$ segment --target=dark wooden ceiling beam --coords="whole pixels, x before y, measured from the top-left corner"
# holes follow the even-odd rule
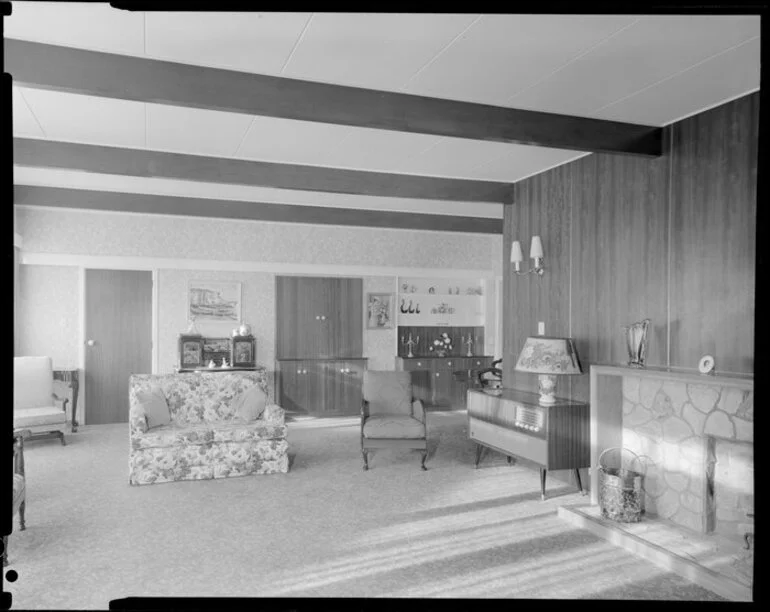
[[[470,202],[510,202],[512,186],[507,183],[385,173],[203,156],[37,139],[14,138],[14,164],[23,166],[57,168],[116,175],[174,179],[298,190],[390,197],[444,200]]]
[[[503,220],[490,218],[383,211],[287,204],[280,204],[129,193],[38,186],[16,185],[14,189],[14,203],[20,205],[153,214],[178,215],[214,218],[239,219],[294,223],[303,223],[402,229],[499,234],[503,233]]]
[[[661,156],[661,128],[657,127],[518,109],[278,77],[143,58],[12,39],[5,39],[6,68],[17,84],[29,87],[112,98],[326,123],[478,140],[542,146],[590,152],[601,152]]]

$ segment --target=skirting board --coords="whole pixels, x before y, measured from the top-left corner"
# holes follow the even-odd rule
[[[689,580],[731,601],[753,601],[751,589],[712,570],[634,535],[607,525],[601,520],[586,513],[578,506],[563,506],[558,508],[558,517],[578,527],[586,529],[610,542],[646,559],[667,570],[672,571]]]

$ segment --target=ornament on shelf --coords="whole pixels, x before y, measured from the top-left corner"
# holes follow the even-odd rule
[[[407,346],[408,348],[408,352],[407,357],[410,358],[415,357],[411,349],[419,343],[419,336],[417,336],[416,340],[412,340],[412,334],[410,333],[406,342],[404,338],[403,334],[401,338],[402,345]]]
[[[467,354],[468,358],[473,356],[472,352],[472,348],[474,343],[474,339],[473,336],[469,335],[467,340],[465,340],[465,336],[462,336],[463,344],[467,345]]]
[[[252,332],[250,324],[242,323],[238,329],[238,331],[240,336],[250,336]]]
[[[626,342],[629,359],[628,365],[631,367],[644,368],[646,359],[647,341],[648,332],[651,320],[648,318],[627,326],[622,326]]]
[[[212,369],[216,367],[216,363],[212,360],[214,359],[210,360],[208,364],[208,368]]]
[[[698,368],[700,373],[707,375],[714,375],[715,371],[715,361],[713,356],[709,355],[704,355],[699,361]]]
[[[223,357],[222,360],[221,367],[223,368],[227,368],[229,367],[226,357]]]

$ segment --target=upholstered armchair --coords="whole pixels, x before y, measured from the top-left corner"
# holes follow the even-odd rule
[[[363,377],[363,399],[361,413],[361,443],[364,465],[363,470],[368,470],[368,452],[375,448],[397,447],[422,450],[421,468],[427,470],[425,463],[427,456],[427,433],[425,412],[422,402],[413,398],[410,372],[397,371],[365,371]]]
[[[30,430],[32,439],[60,437],[62,445],[66,444],[64,436],[66,417],[66,406],[69,399],[57,397],[53,392],[53,376],[52,361],[50,357],[14,357],[14,429],[23,428]]]
[[[24,438],[28,437],[30,432],[27,430],[19,430],[14,433],[14,453],[13,462],[14,466],[13,481],[12,508],[12,519],[18,512],[21,531],[25,529],[26,483],[24,469],[23,444]],[[3,548],[2,557],[3,567],[8,565],[7,549],[8,545],[8,536],[3,536]]]

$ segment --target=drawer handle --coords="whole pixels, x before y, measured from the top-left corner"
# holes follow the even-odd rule
[[[450,361],[446,363],[450,366],[452,365],[452,362]]]
[[[417,365],[420,366],[422,365],[422,362],[417,362]]]
[[[301,374],[302,372],[301,368],[300,370],[299,368],[297,371],[298,374]]]
[[[438,373],[435,373],[435,376],[438,377],[440,376],[440,373],[436,372]]]

